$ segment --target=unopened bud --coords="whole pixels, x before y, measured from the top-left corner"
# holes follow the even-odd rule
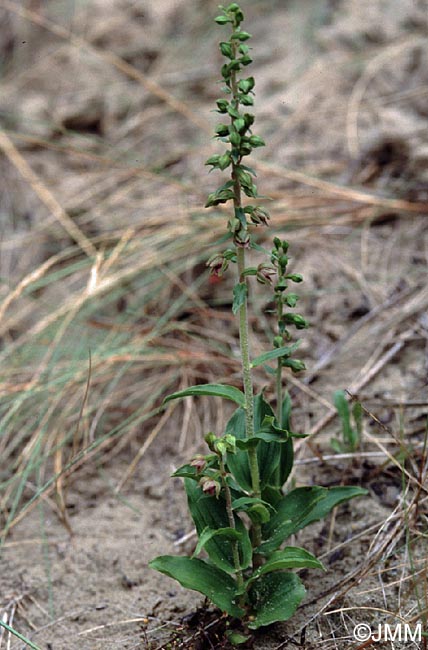
[[[200,485],[204,493],[209,495],[218,497],[220,493],[221,487],[219,483],[213,479],[207,477],[203,477],[200,481]]]
[[[270,217],[269,213],[264,209],[260,207],[256,207],[252,212],[250,216],[252,222],[256,224],[257,225],[261,224],[266,226],[268,225],[268,221]]]
[[[275,275],[276,277],[276,269],[272,267],[265,264],[260,264],[257,269],[257,280],[262,284],[272,284],[272,280]]]
[[[208,432],[204,437],[206,443],[211,451],[215,451],[215,447],[214,446],[217,439],[217,436],[212,432]]]
[[[283,359],[282,362],[282,366],[285,367],[289,367],[294,372],[298,372],[304,370],[306,367],[303,361],[295,359]]]
[[[206,460],[204,456],[201,455],[197,455],[190,463],[190,465],[196,469],[196,473],[199,474],[205,469],[206,465]]]
[[[235,244],[239,247],[248,249],[250,246],[250,236],[249,234],[246,230],[242,231],[242,230],[235,234],[234,240]]]
[[[208,260],[207,265],[210,269],[210,274],[220,278],[227,269],[229,264],[228,260],[226,260],[222,254],[215,254]]]

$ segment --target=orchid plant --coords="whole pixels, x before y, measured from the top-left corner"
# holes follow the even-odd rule
[[[209,158],[206,163],[213,169],[230,172],[228,179],[208,196],[206,208],[229,203],[230,209],[225,250],[216,253],[207,261],[212,273],[221,277],[231,266],[236,269],[232,309],[238,320],[242,373],[242,390],[234,385],[216,384],[197,385],[167,396],[165,402],[189,396],[207,395],[231,400],[237,406],[222,435],[210,432],[205,435],[208,453],[196,456],[172,475],[184,479],[190,513],[196,528],[198,541],[192,557],[160,556],[150,562],[151,567],[177,580],[182,586],[200,592],[230,617],[241,619],[250,630],[290,618],[305,595],[305,589],[296,569],[307,568],[323,571],[323,565],[313,554],[301,547],[287,544],[287,540],[309,524],[324,517],[340,503],[367,492],[359,487],[345,486],[325,488],[317,486],[299,487],[290,490],[284,489],[293,467],[293,438],[303,436],[292,431],[290,422],[291,402],[283,387],[284,368],[296,373],[304,369],[304,362],[294,357],[300,341],[292,342],[291,329],[300,330],[308,327],[305,318],[294,311],[299,297],[290,287],[302,281],[302,275],[289,271],[288,241],[275,237],[269,251],[255,242],[254,231],[258,227],[268,225],[269,213],[259,203],[254,170],[244,162],[255,147],[265,146],[262,138],[253,133],[254,115],[249,112],[254,100],[254,77],[242,74],[252,62],[248,42],[251,35],[242,29],[243,13],[237,2],[221,8],[221,14],[215,18],[216,24],[231,28],[228,40],[220,42],[220,50],[225,59],[221,71],[225,95],[216,101],[216,109],[223,119],[215,128],[215,137],[227,146],[224,151]],[[272,349],[255,358],[251,358],[249,334],[249,283],[255,279],[274,292],[276,327]],[[253,387],[253,369],[262,365],[275,377],[275,396],[272,407],[263,392],[255,394]],[[247,266],[247,252],[251,249],[264,259],[256,266]]]

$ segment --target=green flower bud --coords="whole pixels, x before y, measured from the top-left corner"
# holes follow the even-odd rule
[[[240,148],[240,152],[241,156],[249,155],[250,154],[252,150],[251,146],[247,144],[244,142],[242,142]]]
[[[289,367],[294,372],[298,372],[305,369],[306,368],[305,364],[301,360],[291,359],[284,359],[283,357],[282,362],[282,366],[285,367]]]
[[[283,300],[286,305],[291,308],[293,308],[296,306],[298,299],[299,301],[299,296],[294,293],[290,293],[285,296]]]
[[[300,274],[288,274],[290,275],[286,275],[285,277],[296,283],[299,283],[303,281],[303,276]]]
[[[220,50],[223,56],[227,57],[231,59],[233,58],[233,50],[231,45],[227,42],[221,42],[219,45]]]
[[[219,158],[220,160],[220,155],[216,155],[218,154],[211,156],[210,158],[206,160],[205,165],[211,165],[214,167],[218,166]]]
[[[281,277],[275,287],[275,292],[283,292],[288,286],[287,282],[286,281],[283,277]]]
[[[287,265],[289,261],[289,258],[285,255],[281,255],[278,261],[281,268],[285,270],[285,268]]]
[[[229,151],[228,151],[219,157],[218,164],[218,168],[223,171],[225,169],[231,164],[231,155]]]
[[[235,130],[239,133],[243,133],[246,129],[246,122],[244,118],[240,117],[241,118],[235,119],[233,123]]]
[[[244,105],[249,106],[254,104],[254,100],[253,99],[250,95],[240,94],[238,96],[240,103]]]
[[[274,337],[273,342],[274,348],[279,348],[283,346],[283,337],[278,335]]]
[[[243,42],[251,38],[251,34],[245,31],[238,31],[240,32],[236,32],[230,37],[233,39],[235,39]]]
[[[241,139],[241,138],[238,132],[234,131],[233,130],[229,137],[231,144],[237,147],[239,146]]]
[[[253,114],[245,113],[243,117],[244,117],[245,125],[248,128],[253,124],[255,119]],[[251,136],[249,139],[250,145],[251,143]]]
[[[246,79],[241,79],[238,83],[238,88],[242,93],[247,94],[254,88],[255,84],[255,82],[254,77],[250,77]]]
[[[240,113],[239,112],[234,106],[230,105],[227,110],[228,114],[233,118],[237,119],[241,117]]]
[[[221,123],[217,125],[215,129],[215,132],[218,137],[226,137],[229,133],[229,126]]]
[[[299,314],[289,313],[288,314],[284,314],[283,319],[285,323],[292,324],[299,330],[301,329],[305,329],[308,327],[308,323],[305,318]]]
[[[246,66],[252,63],[253,60],[252,59],[248,54],[246,54],[241,57],[240,57],[239,61],[241,65]]]
[[[222,25],[229,23],[233,22],[232,21],[231,19],[224,15],[219,15],[214,19],[217,24]]]
[[[217,439],[216,435],[212,432],[208,432],[204,437],[206,443],[211,451],[215,451],[214,446]]]
[[[260,137],[256,135],[253,135],[249,137],[249,143],[250,143],[252,147],[258,147],[265,146],[265,141]]]
[[[221,113],[226,113],[228,109],[229,103],[226,99],[217,99],[216,102],[218,108],[218,112]]]

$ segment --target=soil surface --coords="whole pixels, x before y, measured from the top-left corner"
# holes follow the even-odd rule
[[[418,514],[410,508],[426,463],[423,445],[427,412],[428,106],[428,6],[425,0],[243,0],[247,30],[251,31],[256,85],[256,130],[269,145],[254,157],[261,193],[270,196],[273,228],[290,239],[293,265],[305,277],[300,310],[312,323],[301,344],[307,375],[288,378],[294,402],[293,428],[312,435],[296,444],[295,485],[362,485],[370,492],[299,534],[295,541],[322,559],[327,572],[301,571],[308,594],[293,620],[256,633],[251,644],[259,650],[366,647],[353,637],[354,625],[424,621],[427,604],[427,486],[422,484]],[[209,137],[217,118],[211,109],[220,93],[218,81],[220,29],[213,23],[218,1],[51,0],[20,3],[0,2],[2,77],[0,104],[2,258],[0,264],[6,290],[74,243],[67,215],[78,224],[85,241],[120,240],[127,229],[164,228],[168,240],[195,226],[206,245],[220,236],[222,224],[207,225],[197,211],[217,180],[203,169],[203,161],[218,149]],[[175,468],[203,449],[203,433],[220,430],[231,410],[203,399],[176,406],[168,420],[145,418],[125,439],[83,462],[66,482],[64,510],[53,492],[30,504],[38,485],[27,481],[22,499],[31,505],[7,533],[1,550],[0,609],[1,618],[43,650],[95,650],[228,647],[220,638],[221,614],[209,608],[200,595],[147,568],[148,561],[160,553],[192,553],[196,544],[180,479],[169,478]],[[183,296],[174,318],[184,326],[177,334],[173,355],[183,354],[191,344],[195,355],[204,353],[204,329],[217,347],[212,364],[194,362],[189,377],[180,365],[174,389],[182,380],[237,380],[235,326],[228,316],[231,280],[197,285],[198,265],[179,274],[172,297]],[[332,403],[333,392],[342,387],[357,395],[365,407],[364,430],[359,454],[335,456],[329,441],[341,433]],[[56,284],[40,288],[39,302],[20,295],[19,319],[4,340],[14,349],[71,291],[83,291],[83,286],[62,285],[60,268]],[[136,367],[113,399],[102,425],[104,434],[145,399],[145,380],[159,402],[172,388]],[[81,337],[94,337],[123,313],[114,292],[85,330],[76,331],[62,345],[73,347]],[[256,288],[252,348],[261,354],[268,339],[263,288]],[[0,649],[18,650],[24,643],[5,631],[0,636]],[[20,355],[15,353],[13,382],[27,381]],[[419,647],[411,641],[387,641],[381,646],[395,649]],[[255,381],[271,395],[269,377],[260,370]],[[76,426],[80,404],[74,394],[70,428]],[[156,295],[146,313],[157,314]],[[8,468],[0,467],[2,481],[9,478]],[[200,248],[201,263],[211,254]],[[55,471],[49,466],[44,481]]]

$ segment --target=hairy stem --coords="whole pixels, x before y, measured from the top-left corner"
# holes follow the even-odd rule
[[[276,377],[276,387],[277,409],[277,417],[278,423],[281,428],[282,425],[282,407],[283,395],[282,372],[282,363],[280,357],[277,362]],[[281,321],[283,310],[283,303],[280,298],[277,302],[277,313],[278,327]]]
[[[248,302],[246,297],[239,310],[239,333],[242,364],[245,401],[246,436],[251,438],[254,434],[254,408],[253,403],[254,395],[250,361],[248,315]],[[252,486],[254,496],[260,498],[261,494],[259,468],[256,448],[249,448],[248,454]],[[241,195],[241,185],[236,170],[238,165],[232,162],[232,177],[234,184],[234,197],[233,201],[235,210],[241,208],[242,204]],[[244,274],[246,264],[244,247],[236,246],[239,282],[243,282],[248,286],[247,280]],[[236,72],[233,72],[231,78],[232,96],[237,108],[239,103]],[[253,548],[259,546],[261,542],[261,527],[258,523],[253,525]],[[235,41],[233,41],[234,56],[236,53]]]

